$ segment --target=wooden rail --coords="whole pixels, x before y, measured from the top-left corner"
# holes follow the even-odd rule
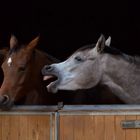
[[[64,115],[64,114],[67,115],[71,115],[78,114],[76,115],[80,114],[79,115],[83,114],[84,116],[84,114],[87,115],[85,114],[91,115],[89,114],[94,115],[135,115],[133,114],[138,115],[140,115],[140,105],[66,105],[58,111],[60,112],[60,113]]]

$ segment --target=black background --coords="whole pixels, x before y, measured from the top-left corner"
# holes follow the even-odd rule
[[[78,2],[71,3],[67,2],[53,1],[49,2],[45,1],[16,1],[1,1],[0,4],[0,48],[8,45],[10,36],[11,34],[15,34],[21,43],[27,43],[35,37],[40,34],[40,42],[38,48],[45,51],[50,54],[62,60],[69,56],[70,54],[78,48],[86,44],[95,43],[102,32],[107,38],[110,34],[112,37],[112,45],[120,49],[124,52],[130,54],[135,54],[140,55],[140,7],[140,3],[133,1],[110,1],[93,1],[92,3]]]

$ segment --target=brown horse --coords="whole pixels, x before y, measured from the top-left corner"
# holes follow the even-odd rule
[[[51,64],[54,62],[58,62],[58,60],[57,60],[51,56],[43,52],[36,49],[35,48],[37,45],[39,38],[38,36],[27,45],[19,45],[18,42],[17,38],[15,36],[11,36],[10,43],[10,49],[9,51],[5,51],[5,53],[0,52],[0,57],[4,60],[2,64],[2,68],[4,75],[4,79],[0,89],[0,106],[3,107],[10,107],[14,104],[29,104],[27,105],[34,104],[47,104],[51,103],[52,104],[56,104],[56,101],[53,94],[47,94],[47,91],[44,85],[42,76],[41,72],[41,68],[46,64]],[[3,57],[2,53],[3,54],[5,54],[5,56]]]

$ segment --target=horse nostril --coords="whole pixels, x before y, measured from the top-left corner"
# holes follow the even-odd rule
[[[9,102],[9,96],[5,95],[2,96],[4,97],[3,104],[7,104],[5,103]]]
[[[2,95],[4,96],[0,96],[0,104],[4,105],[5,104],[8,102],[9,102],[9,96],[7,95]]]
[[[42,74],[44,75],[48,74],[46,73],[49,72],[53,70],[53,67],[50,65],[45,65],[42,70]]]
[[[47,71],[52,69],[53,68],[49,65],[46,65],[45,67],[45,71],[46,69]]]

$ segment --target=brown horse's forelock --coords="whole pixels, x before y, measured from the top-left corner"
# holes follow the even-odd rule
[[[20,45],[20,46],[12,48],[13,49],[10,49],[8,54],[9,56],[13,53],[14,53],[18,52],[21,48],[26,47],[24,45]]]
[[[25,45],[21,45],[20,47],[16,47],[9,50],[8,56],[9,56],[13,53],[15,53],[19,51],[20,49],[25,47]],[[50,55],[45,52],[45,53],[47,56],[48,60],[55,62],[60,62],[60,60],[59,60],[54,57]],[[34,55],[35,53],[36,48],[33,52]]]

